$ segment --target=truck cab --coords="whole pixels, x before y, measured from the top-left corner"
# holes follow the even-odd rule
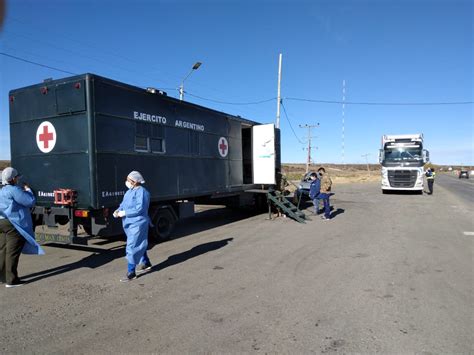
[[[416,191],[422,194],[424,187],[424,170],[423,166],[429,161],[429,152],[423,148],[423,134],[410,134],[408,135],[386,135],[382,136],[382,145],[379,154],[379,161],[381,165],[381,184],[382,192],[385,193],[390,190],[395,190]]]

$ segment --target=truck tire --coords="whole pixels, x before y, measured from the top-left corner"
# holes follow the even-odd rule
[[[69,217],[67,216],[56,216],[56,222],[61,225],[65,225],[69,223]]]
[[[163,242],[169,239],[172,232],[174,228],[176,222],[175,218],[171,212],[167,209],[159,209],[152,220],[153,227],[151,228],[150,239],[155,242]]]

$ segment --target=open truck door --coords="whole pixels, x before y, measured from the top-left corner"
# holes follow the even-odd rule
[[[261,184],[272,185],[276,184],[275,170],[276,166],[276,155],[275,132],[275,128],[274,124],[268,124],[264,125],[256,125],[252,127],[252,140],[253,172],[253,184]]]

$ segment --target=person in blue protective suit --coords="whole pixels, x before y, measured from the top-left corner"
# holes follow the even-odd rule
[[[320,196],[319,198],[320,190],[320,179],[318,178],[316,173],[313,173],[310,175],[311,181],[309,192],[309,196],[312,201],[314,205],[314,210],[313,214],[319,214]]]
[[[44,252],[35,240],[31,215],[30,208],[35,205],[36,200],[30,188],[26,185],[21,189],[17,184],[19,175],[16,169],[7,166],[2,172],[2,187],[0,190],[0,283],[6,283],[6,288],[21,286],[23,283],[18,276],[17,269],[21,253],[30,254],[44,254]]]
[[[152,266],[147,254],[148,240],[148,231],[150,223],[148,212],[150,201],[150,194],[142,185],[146,182],[138,171],[133,171],[128,175],[125,183],[128,189],[124,196],[123,200],[119,207],[112,215],[116,218],[122,218],[123,228],[127,237],[126,252],[126,257],[128,264],[127,276],[119,281],[123,282],[127,282],[137,278],[136,269],[137,265],[141,265],[140,271],[145,271],[150,270]]]

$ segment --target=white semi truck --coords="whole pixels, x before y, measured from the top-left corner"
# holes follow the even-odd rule
[[[382,166],[381,169],[382,185],[381,183],[382,192],[385,193],[390,190],[407,190],[418,191],[421,195],[423,192],[424,165],[429,161],[429,152],[423,148],[423,134],[410,134],[406,135],[383,135],[379,155],[379,161]]]

